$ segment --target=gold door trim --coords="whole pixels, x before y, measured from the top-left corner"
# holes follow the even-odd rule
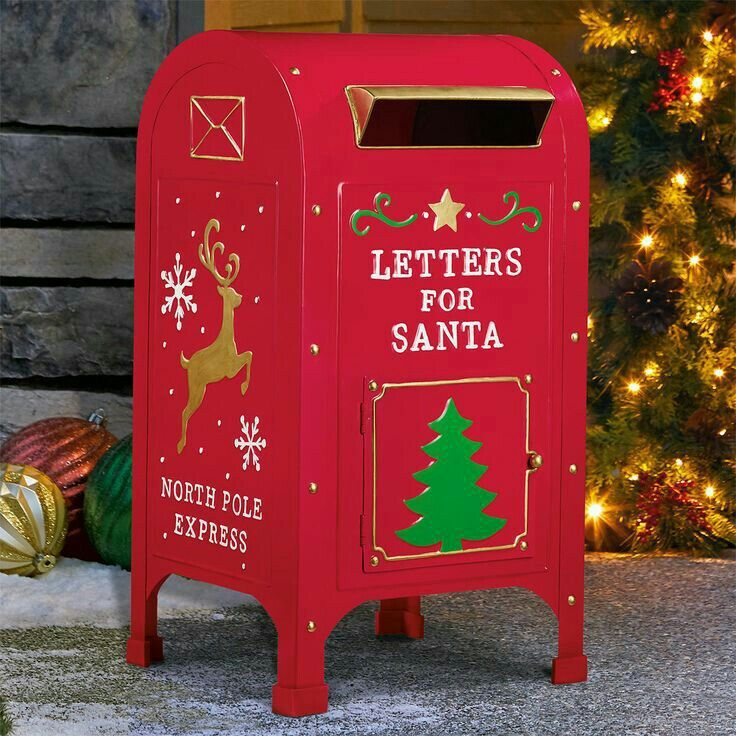
[[[530,395],[528,390],[524,387],[520,378],[511,376],[485,377],[417,382],[393,383],[383,383],[381,392],[372,401],[372,546],[374,552],[380,552],[386,561],[406,560],[439,557],[493,551],[516,548],[519,543],[528,533],[528,512],[529,478],[532,473],[536,472],[536,468],[526,467],[524,489],[524,531],[517,535],[512,544],[476,548],[443,553],[439,551],[406,555],[389,555],[384,548],[378,545],[376,539],[377,489],[377,437],[378,433],[377,406],[388,390],[403,388],[482,383],[514,383],[525,397],[525,449],[527,456],[533,453],[529,446],[530,406]]]
[[[510,146],[410,146],[416,149],[466,149],[482,148],[486,149],[535,148],[541,146],[541,137],[556,97],[547,90],[537,88],[515,87],[445,86],[382,86],[348,85],[345,90],[353,120],[356,147],[367,150],[396,149],[409,148],[409,146],[362,146],[362,140],[376,102],[381,99],[390,100],[402,99],[427,100],[512,101],[539,101],[551,103],[546,116],[540,127],[537,142],[532,145]]]

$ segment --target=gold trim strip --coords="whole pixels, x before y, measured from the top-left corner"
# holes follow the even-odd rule
[[[515,383],[525,398],[525,451],[527,456],[532,452],[529,447],[530,407],[530,395],[528,390],[524,387],[520,378],[511,376],[484,377],[447,380],[394,383],[383,383],[381,392],[373,398],[372,437],[372,541],[373,551],[381,553],[386,561],[406,560],[437,557],[493,551],[515,548],[528,533],[528,513],[529,475],[537,470],[526,467],[525,476],[524,501],[524,531],[517,535],[512,544],[476,548],[443,553],[439,551],[409,555],[389,555],[384,548],[378,545],[376,539],[377,491],[377,402],[382,399],[388,389],[481,383]]]
[[[515,100],[554,101],[556,97],[552,93],[544,89],[519,86],[506,86],[502,87],[484,86],[378,86],[348,85],[346,90],[362,89],[376,99],[437,99],[468,100]]]
[[[381,86],[347,85],[345,91],[352,116],[356,144],[358,148],[369,150],[417,148],[415,149],[474,149],[478,148],[493,149],[538,148],[541,144],[541,135],[547,123],[555,98],[551,92],[539,88],[517,87],[443,86]],[[536,144],[521,146],[362,146],[362,140],[376,102],[381,99],[392,100],[400,99],[411,100],[422,100],[426,99],[441,100],[504,101],[542,101],[551,103],[540,129]]]

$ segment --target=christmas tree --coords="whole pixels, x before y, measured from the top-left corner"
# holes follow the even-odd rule
[[[736,407],[736,274],[734,263],[734,69],[733,4],[676,0],[620,1],[589,5],[580,14],[586,28],[583,49],[589,56],[581,69],[581,88],[589,120],[593,180],[591,206],[591,313],[589,319],[589,516],[627,525],[634,550],[679,548],[708,554],[736,540],[733,518],[736,500],[734,411]]]
[[[434,460],[428,467],[413,474],[415,479],[426,486],[424,492],[404,502],[410,510],[421,517],[411,527],[395,532],[399,538],[413,546],[430,546],[441,543],[441,553],[461,551],[463,540],[483,540],[498,532],[506,524],[506,520],[489,516],[482,512],[497,496],[475,484],[487,470],[487,466],[474,462],[471,458],[483,445],[462,435],[473,423],[460,415],[454,401],[450,397],[441,416],[427,425],[439,435],[421,449]]]

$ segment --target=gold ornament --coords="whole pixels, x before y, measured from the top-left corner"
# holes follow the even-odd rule
[[[30,576],[49,571],[54,566],[65,541],[67,530],[67,517],[65,501],[60,490],[49,477],[32,467],[0,463],[0,572]]]
[[[445,189],[440,201],[436,203],[430,203],[429,206],[435,214],[435,218],[433,230],[436,231],[440,228],[445,225],[449,226],[453,231],[457,232],[457,216],[461,210],[465,208],[465,203],[453,202],[449,189]]]

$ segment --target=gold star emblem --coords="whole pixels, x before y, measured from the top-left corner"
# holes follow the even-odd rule
[[[441,227],[445,225],[449,226],[453,231],[457,232],[457,216],[460,211],[464,209],[465,203],[453,202],[449,189],[445,189],[440,201],[436,203],[429,203],[429,206],[435,214],[435,218],[433,230],[436,231]]]

